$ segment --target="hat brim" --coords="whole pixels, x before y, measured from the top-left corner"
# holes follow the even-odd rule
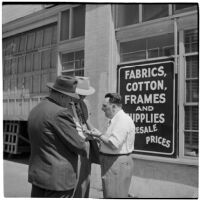
[[[61,93],[68,96],[78,99],[80,99],[80,97],[75,93],[65,92],[54,87],[53,88],[54,83],[48,83],[45,85],[49,88]]]
[[[81,88],[76,88],[76,92],[77,94],[87,96],[92,94],[96,91],[95,90],[94,88],[90,86],[88,90],[80,89]]]

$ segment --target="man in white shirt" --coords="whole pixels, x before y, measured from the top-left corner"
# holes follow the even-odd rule
[[[108,127],[106,133],[102,133],[96,129],[92,130],[91,134],[99,138],[101,142],[100,153],[100,158],[101,172],[103,191],[104,198],[128,198],[128,193],[131,181],[132,174],[133,170],[133,162],[131,154],[134,149],[135,130],[135,126],[133,121],[122,109],[122,100],[120,95],[116,93],[107,93],[105,97],[102,107],[106,117],[110,119],[110,122]]]

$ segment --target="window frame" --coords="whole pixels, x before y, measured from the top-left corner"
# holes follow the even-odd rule
[[[63,70],[62,67],[63,63],[62,62],[62,55],[65,54],[73,53],[74,54],[73,57],[74,57],[76,52],[83,51],[83,59],[81,59],[81,63],[82,61],[85,62],[85,58],[84,56],[85,52],[84,49],[80,48],[82,49],[78,49],[69,51],[60,52],[59,55],[61,65],[61,69],[60,74],[70,72],[76,73],[74,72],[79,71],[83,71],[83,73],[85,72],[84,69],[85,69],[84,66],[84,64],[82,68],[78,68],[78,69],[75,68],[75,64],[74,63],[73,69]],[[75,63],[74,61],[77,61],[74,59],[73,62]],[[72,62],[71,60],[70,62]]]
[[[151,24],[151,23],[163,21],[168,19],[172,19],[177,16],[188,15],[186,14],[196,12],[198,13],[197,9],[194,9],[195,6],[190,7],[183,9],[180,10],[180,12],[174,12],[174,8],[176,3],[166,3],[164,4],[168,4],[168,15],[165,17],[153,19],[154,20],[143,21],[142,14],[143,16],[143,4],[146,4],[144,3],[139,3],[139,16],[139,22],[135,24],[131,24],[126,26],[117,27],[119,15],[118,17],[118,9],[117,7],[121,4],[118,4],[114,5],[114,9],[113,10],[115,18],[114,22],[115,28],[116,31],[126,29],[129,27],[136,27],[142,25]],[[138,4],[138,3],[134,3],[137,4]]]
[[[85,32],[84,30],[84,35],[79,36],[77,37],[73,37],[72,33],[73,25],[73,9],[80,6],[84,5],[85,7],[85,15],[86,13],[86,4],[78,4],[80,5],[75,5],[60,11],[59,13],[58,20],[59,18],[58,22],[59,21],[58,25],[59,23],[58,28],[58,41],[59,43],[63,43],[67,41],[78,40],[76,39],[84,38],[85,36]],[[66,10],[69,10],[69,35],[68,39],[65,39],[61,40],[61,26],[62,16],[62,12],[68,11]]]
[[[160,55],[160,51],[161,49],[158,48],[158,52],[159,56],[157,57],[149,57],[149,50],[153,49],[157,49],[156,47],[154,48],[149,49],[147,44],[149,39],[156,37],[158,37],[168,34],[175,34],[172,32],[168,32],[166,33],[157,35],[149,37],[147,35],[147,37],[130,40],[124,41],[119,41],[119,45],[118,46],[120,50],[119,53],[120,59],[121,62],[119,63],[124,63],[129,62],[131,61],[121,61],[121,55],[126,55],[135,53],[140,52],[145,52],[145,58],[143,59],[135,60],[131,60],[134,61],[139,62],[146,61],[150,61],[152,59],[165,59],[171,57],[175,57],[175,55],[165,56],[167,55],[161,56]],[[145,44],[145,49],[133,51],[126,53],[121,53],[121,49],[120,49],[121,43],[132,42],[136,41],[139,40],[145,40],[146,46]],[[168,46],[163,46],[162,48],[162,52],[167,47],[174,47],[174,45],[166,45]],[[175,52],[175,47],[174,49],[174,54]]]
[[[184,135],[185,128],[184,130],[185,124],[185,111],[184,112],[185,106],[186,91],[185,82],[185,76],[186,56],[198,55],[199,53],[200,52],[185,53],[184,42],[184,31],[187,30],[195,29],[198,27],[197,26],[193,24],[188,23],[183,26],[185,27],[178,26],[178,35],[177,33],[179,50],[177,57],[178,59],[177,69],[175,69],[175,73],[176,73],[178,77],[177,82],[177,106],[178,104],[177,113],[177,118],[179,122],[177,122],[178,135],[177,142],[178,143],[177,150],[177,154],[176,158],[168,159],[169,161],[174,159],[181,162],[184,160],[187,164],[190,164],[190,162],[194,163],[198,160],[199,156],[189,156],[185,155],[185,138],[184,140],[185,134]],[[140,37],[139,35],[135,37],[128,37],[128,39],[126,39],[126,31],[130,36],[130,31],[135,29],[131,27],[127,27],[126,30],[123,30],[124,36],[118,35],[121,37],[118,40],[119,53],[120,51],[120,43],[123,42],[127,42],[133,40],[137,40],[144,39],[148,37],[148,33],[145,34]],[[127,61],[125,62],[121,61],[120,60],[119,65],[132,64],[139,62],[148,61],[153,61],[158,59],[160,60],[168,58],[167,55],[163,57],[150,58],[146,59],[138,60]],[[143,155],[141,156],[145,159],[150,159],[154,157],[159,160],[164,160],[164,158],[159,156],[149,156]],[[116,34],[119,30],[120,33],[121,29],[116,29]],[[175,58],[175,54],[169,57]],[[143,24],[140,24],[141,29],[143,28]],[[160,22],[160,26],[162,27],[162,22]],[[139,29],[139,24],[137,27],[138,31]],[[180,121],[184,122],[184,123],[179,123]],[[166,33],[170,33],[167,30]],[[154,35],[157,36],[156,32]],[[180,67],[180,66],[184,66],[185,67]],[[177,161],[173,161],[171,162],[175,162]],[[184,13],[183,16],[185,16]],[[156,21],[155,24],[157,23]]]
[[[184,124],[183,131],[184,132],[180,133],[183,138],[184,143],[183,144],[183,157],[190,158],[198,159],[199,157],[199,155],[195,157],[196,156],[193,156],[185,155],[185,145],[186,147],[185,138],[185,132],[199,132],[199,130],[189,130],[185,129],[185,122],[186,124],[185,117],[185,108],[188,107],[197,106],[199,110],[199,101],[197,102],[187,102],[187,88],[186,83],[188,79],[186,76],[187,64],[186,59],[188,58],[186,57],[197,56],[199,55],[199,51],[186,53],[185,51],[184,40],[184,34],[185,31],[189,30],[193,30],[191,29],[185,29],[181,31],[183,32],[182,34],[181,34],[183,38],[182,37],[183,45],[184,49],[183,54],[184,70],[183,68],[184,86],[184,101],[183,108],[182,108],[184,111]],[[199,77],[198,77],[194,79],[197,80],[199,80]],[[190,79],[191,81],[191,78]]]

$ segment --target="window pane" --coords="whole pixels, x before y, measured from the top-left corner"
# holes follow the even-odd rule
[[[198,30],[196,29],[194,30],[188,30],[184,32],[184,36],[185,50],[186,53],[193,52],[197,52],[198,50]]]
[[[83,5],[73,8],[72,25],[72,38],[82,36],[85,34],[85,5]]]
[[[56,49],[52,49],[51,52],[51,68],[56,68],[57,64],[57,53]]]
[[[119,4],[117,8],[118,10],[117,15],[118,13],[117,20],[117,27],[127,26],[128,25],[135,24],[139,22],[139,4]]]
[[[168,16],[168,4],[143,4],[142,7],[143,7],[142,14],[142,21],[147,21],[155,19],[164,17]]]
[[[35,44],[35,48],[39,48],[42,47],[43,41],[43,31],[44,30],[40,29],[38,30],[37,30],[35,34],[36,34]]]
[[[62,40],[66,40],[69,39],[69,10],[67,10],[61,13],[61,27],[60,38],[61,42]]]
[[[199,86],[198,72],[199,74],[198,65],[198,56],[189,56],[187,57],[186,58],[186,101],[189,102],[198,102],[199,98],[198,99],[199,93],[199,89],[198,84]]]
[[[146,41],[145,39],[141,39],[141,40],[130,41],[121,43],[120,45],[120,49],[121,61],[122,62],[134,60],[145,59],[146,57]]]
[[[197,157],[198,155],[198,145],[199,133],[197,132],[185,132],[185,155],[188,156],[192,156]]]
[[[29,32],[27,35],[27,50],[31,50],[34,49],[35,39],[35,32]]]
[[[120,50],[121,62],[150,58],[175,55],[174,54],[174,38],[173,33],[168,33],[170,34],[166,34],[149,38],[132,41],[124,42],[120,44]]]
[[[74,61],[70,61],[65,63],[62,65],[62,70],[68,70],[76,68],[74,66],[74,63],[75,65]]]
[[[145,50],[146,48],[146,40],[144,39],[139,39],[141,40],[136,40],[132,41],[124,42],[120,44],[120,53],[127,53],[134,52],[142,50]]]
[[[33,54],[33,70],[35,71],[40,70],[41,64],[41,54],[38,52],[37,52]]]
[[[53,27],[52,26],[48,26],[46,27],[45,28],[43,33],[44,35],[43,34],[44,39],[43,37],[43,42],[44,46],[46,46],[50,45],[52,41],[53,31]]]
[[[196,6],[198,4],[188,3],[183,4],[185,3],[177,3],[179,4],[175,4],[175,9],[178,10],[190,7]]]
[[[62,54],[62,67],[63,69],[61,70],[65,70],[74,69],[74,53],[72,52],[73,53]]]
[[[148,57],[149,58],[163,56],[169,56],[174,54],[174,37],[172,33],[163,35],[159,36],[153,37],[147,39]]]
[[[178,13],[185,12],[193,10],[197,10],[197,4],[191,3],[176,3],[178,4],[173,4],[173,6],[174,14]]]
[[[50,62],[51,54],[51,50],[49,49],[44,51],[43,51],[41,55],[41,65],[42,69],[45,69],[50,68]]]
[[[66,53],[67,54],[62,54],[62,70],[70,70],[83,69],[84,67],[84,52],[82,49],[81,51]]]
[[[25,56],[20,56],[18,59],[18,74],[21,74],[25,72]]]
[[[198,80],[189,80],[191,81],[186,81],[186,101],[189,102],[198,102]]]
[[[198,132],[197,132],[199,127],[198,126],[198,106],[186,106],[185,109],[185,154],[188,155],[197,156],[198,152]]]
[[[75,72],[75,76],[84,76],[84,70],[76,70]]]
[[[79,52],[75,52],[75,69],[79,69],[84,67],[84,51],[77,51]]]
[[[13,42],[13,49],[14,53],[17,53],[19,49],[20,39],[20,37],[16,37],[18,36],[14,37]]]
[[[199,62],[198,56],[189,56],[191,57],[186,57],[186,78],[198,78],[199,70],[198,66]]]
[[[20,51],[25,51],[26,45],[26,34],[22,34],[24,35],[21,35],[20,40],[20,44],[19,51],[22,52]]]
[[[74,60],[74,53],[72,52],[73,53],[62,54],[62,63],[72,61]]]
[[[32,54],[27,54],[25,60],[25,70],[26,72],[30,72],[32,69],[33,58]]]
[[[6,55],[11,55],[13,52],[13,38],[7,38],[9,39],[5,39],[6,43]]]

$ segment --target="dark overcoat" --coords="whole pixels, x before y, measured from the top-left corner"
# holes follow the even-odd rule
[[[57,191],[63,191],[72,189],[75,187],[77,179],[77,170],[78,154],[81,154],[82,156],[86,155],[86,150],[85,141],[78,134],[73,118],[73,114],[69,108],[64,108],[57,104],[52,100],[50,98],[46,98],[37,105],[30,113],[28,120],[28,131],[30,140],[31,148],[31,153],[29,166],[28,179],[29,182],[41,188]]]

